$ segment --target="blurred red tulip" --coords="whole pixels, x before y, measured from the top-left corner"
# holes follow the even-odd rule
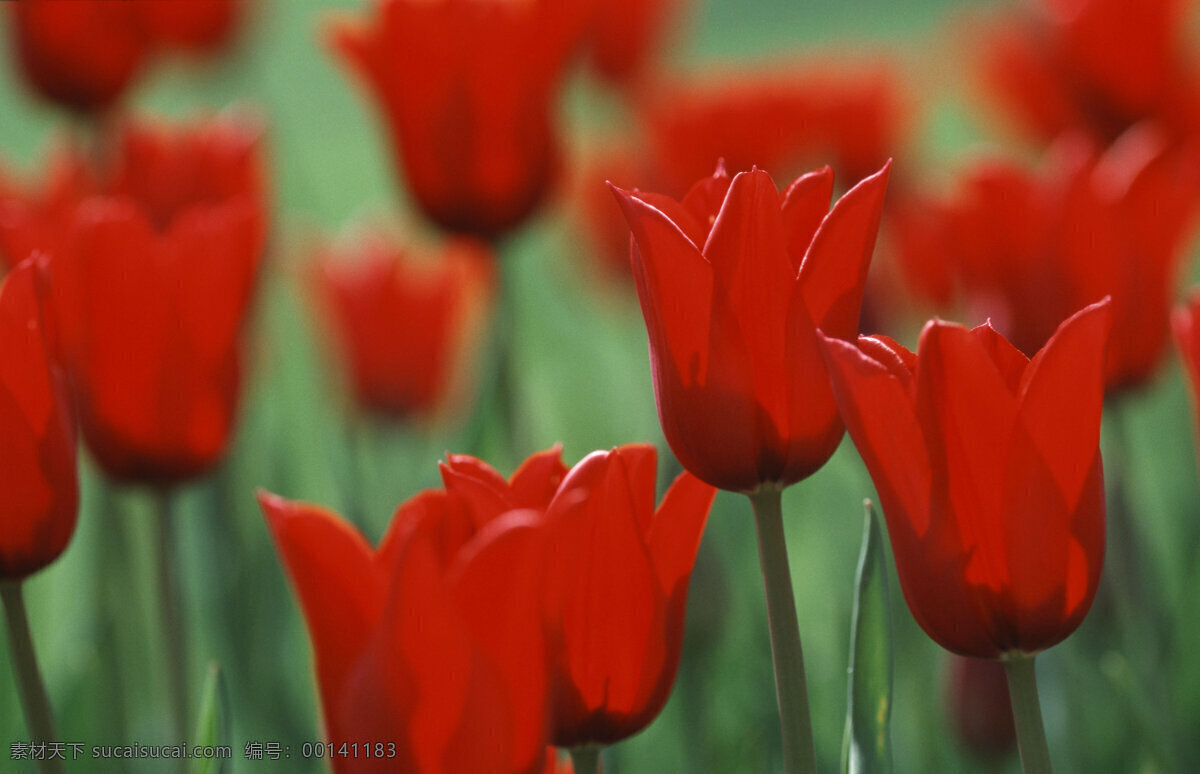
[[[680,204],[665,195],[614,190],[635,237],[632,258],[639,296],[648,331],[653,377],[660,421],[669,444],[684,467],[712,486],[751,493],[764,484],[789,485],[815,472],[831,455],[844,434],[817,343],[816,328],[848,340],[857,333],[861,298],[882,209],[889,167],[859,183],[829,209],[834,176],[828,167],[795,180],[781,196],[768,174],[758,169],[729,178],[723,169],[696,184]]]
[[[682,0],[604,0],[595,3],[591,24],[591,40],[590,59],[597,72],[606,79],[616,84],[631,84],[643,74],[661,50],[661,39],[670,27],[669,23]]]
[[[71,2],[56,0],[21,0],[9,4],[12,16],[13,49],[22,72],[30,85],[48,99],[80,111],[99,111],[111,106],[122,94],[140,70],[152,47],[140,23],[140,9],[136,3],[99,0],[78,0]]]
[[[321,259],[315,281],[353,380],[356,397],[363,407],[402,418],[430,416],[440,408],[457,403],[453,399],[469,368],[467,362],[485,317],[494,285],[493,255],[486,245],[465,239],[451,240],[433,260],[416,260],[378,235],[367,235],[346,252],[359,253],[356,258],[330,253]]]
[[[1154,374],[1165,350],[1170,304],[1186,242],[1195,217],[1200,186],[1200,156],[1193,150],[1169,148],[1160,134],[1140,126],[1124,136],[1099,158],[1082,143],[1067,140],[1054,147],[1040,173],[1011,162],[987,161],[976,164],[966,175],[955,198],[925,211],[934,215],[940,245],[962,294],[979,316],[988,315],[997,328],[1028,356],[1042,347],[1061,321],[1078,308],[1110,295],[1115,322],[1107,363],[1107,390],[1137,387]]]
[[[823,65],[778,65],[774,70],[761,73],[667,82],[648,97],[641,110],[658,177],[657,185],[674,197],[686,191],[693,182],[708,173],[719,158],[731,169],[742,170],[756,166],[789,175],[828,162],[852,181],[866,177],[883,165],[898,147],[904,115],[899,89],[889,65],[879,64],[850,70]]]
[[[655,511],[656,453],[652,445],[634,444],[587,456],[567,474],[546,514],[550,563],[546,585],[548,638],[551,650],[553,705],[551,741],[562,748],[615,743],[641,730],[657,716],[669,696],[682,649],[686,597],[692,569],[715,490],[685,472],[672,485]]]
[[[339,744],[384,739],[383,757],[332,757],[335,772],[413,772],[421,774],[455,774],[466,771],[541,772],[545,766],[544,659],[541,654],[536,587],[540,531],[529,526],[528,513],[510,512],[476,533],[447,567],[425,516],[431,511],[445,515],[456,506],[444,492],[426,492],[403,504],[379,548],[373,550],[357,530],[327,510],[261,493],[259,500],[304,613],[312,641],[328,742]]]
[[[1020,19],[987,21],[982,66],[985,83],[1030,135],[1047,142],[1066,130],[1082,130],[1104,145],[1138,122],[1151,117],[1176,139],[1194,134],[1200,127],[1200,83],[1194,66],[1187,60],[1185,36],[1191,0],[1150,0],[1133,4],[1125,0],[1038,0],[1032,14]]]
[[[172,47],[199,54],[217,52],[226,46],[234,33],[243,10],[243,0],[172,0],[165,2],[158,0],[145,0],[141,3],[144,22],[149,36],[161,45]]]
[[[1098,586],[1105,548],[1105,499],[1099,441],[1103,397],[1105,348],[1113,317],[1108,299],[1072,315],[1031,362],[987,324],[971,330],[936,320],[925,325],[917,355],[884,336],[859,337],[858,346],[831,337],[823,339],[838,406],[880,496],[904,595],[917,622],[941,646],[960,655],[988,658],[1040,652],[1067,637],[1085,617]]]
[[[78,499],[76,464],[75,426],[64,377],[57,362],[53,315],[42,309],[48,295],[44,255],[23,261],[0,284],[0,438],[0,488],[4,492],[0,513],[0,581],[17,581],[45,567],[63,552],[75,529]]]
[[[241,332],[249,311],[263,249],[265,221],[257,132],[220,120],[164,140],[151,131],[127,130],[122,155],[106,188],[112,196],[85,200],[63,226],[66,248],[52,260],[65,356],[76,397],[84,439],[103,469],[117,479],[165,484],[199,475],[213,466],[224,453],[235,419],[240,392]]]
[[[96,192],[98,184],[92,172],[79,157],[68,150],[59,148],[52,156],[43,184],[24,184],[0,178],[0,268],[14,267],[38,249],[52,255],[61,251],[65,224],[70,222],[75,208],[81,199]]]
[[[558,171],[558,141],[552,105],[566,61],[581,39],[586,4],[545,0],[439,0],[377,0],[376,18],[369,23],[342,23],[333,28],[332,43],[337,52],[371,89],[391,132],[397,171],[426,215],[446,230],[494,239],[523,222],[542,200]]]
[[[994,660],[952,656],[948,662],[949,674],[946,690],[946,701],[950,724],[958,740],[975,756],[984,760],[1001,760],[1016,750],[1016,734],[1007,680],[1003,664]]]

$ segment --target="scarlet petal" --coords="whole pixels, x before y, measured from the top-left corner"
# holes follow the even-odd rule
[[[833,170],[827,166],[821,169],[805,174],[790,184],[783,194],[782,214],[787,235],[788,250],[794,269],[798,273],[804,257],[820,224],[829,212],[834,182]]]
[[[650,553],[662,592],[669,600],[684,592],[692,570],[710,509],[717,491],[685,471],[671,484],[657,510],[647,538]]]

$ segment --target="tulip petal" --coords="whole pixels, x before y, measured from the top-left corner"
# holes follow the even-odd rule
[[[526,508],[545,509],[549,504],[568,470],[561,460],[562,448],[560,443],[550,449],[536,453],[523,462],[511,477],[510,498],[515,507]]]
[[[815,325],[828,336],[849,340],[857,331],[863,291],[880,219],[891,166],[890,160],[876,173],[862,180],[836,202],[818,228],[804,257],[799,273],[799,280],[808,312]]]
[[[788,252],[794,271],[798,274],[805,255],[808,251],[817,230],[830,210],[834,180],[833,169],[827,166],[801,176],[788,186],[783,195],[782,214],[787,237]]]
[[[690,576],[716,490],[685,471],[678,476],[667,491],[655,514],[647,539],[650,554],[664,597],[672,600],[686,589],[686,583]]]

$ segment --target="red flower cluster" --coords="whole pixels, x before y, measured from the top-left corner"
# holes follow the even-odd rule
[[[916,355],[885,336],[860,337],[857,345],[825,337],[824,347],[842,416],[880,495],[904,596],[917,622],[937,643],[958,654],[984,658],[1036,653],[1059,642],[1076,628],[1087,613],[1098,586],[1105,547],[1105,499],[1099,440],[1104,388],[1104,352],[1113,317],[1107,300],[1082,310],[1064,323],[1031,361],[987,324],[971,330],[936,320],[925,325]]]
[[[453,403],[456,383],[461,381],[465,357],[486,316],[494,280],[493,256],[486,245],[466,239],[451,240],[440,254],[424,261],[409,256],[377,234],[367,234],[350,251],[360,254],[355,258],[330,252],[321,259],[316,277],[317,289],[352,377],[356,397],[364,407],[402,418],[432,415],[439,407]]]
[[[0,582],[19,580],[45,567],[62,553],[74,532],[78,498],[74,420],[64,378],[56,359],[52,313],[47,308],[44,258],[31,258],[14,269],[0,284],[0,439],[0,490],[4,491],[0,511]]]
[[[885,167],[850,190],[830,209],[834,178],[829,167],[800,177],[781,194],[767,173],[757,169],[729,178],[723,169],[696,184],[681,203],[661,194],[614,190],[632,230],[634,275],[648,332],[656,398],[663,432],[682,465],[706,482],[727,490],[751,492],[766,484],[785,486],[805,478],[825,463],[838,444],[844,432],[821,359],[816,330],[847,339],[856,335],[862,294],[879,221],[889,168]]]
[[[312,640],[329,739],[396,739],[396,758],[382,761],[338,760],[338,772],[366,770],[526,772],[548,765],[543,744],[573,745],[615,741],[643,728],[665,703],[679,658],[688,578],[714,491],[685,473],[672,485],[659,508],[654,510],[655,454],[652,447],[633,445],[589,456],[568,473],[555,450],[534,455],[507,481],[479,459],[452,455],[442,469],[444,489],[425,491],[401,505],[378,549],[372,549],[355,529],[325,510],[262,494],[260,501],[305,614]]]
[[[15,54],[18,64],[31,86],[46,98],[78,111],[101,111],[116,102],[153,55],[160,50],[179,49],[192,52],[214,51],[224,45],[236,24],[242,0],[124,0],[115,3],[110,0],[23,0],[10,3]]]

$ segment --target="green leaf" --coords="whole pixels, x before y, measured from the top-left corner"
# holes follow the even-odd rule
[[[229,701],[221,668],[218,663],[212,662],[209,666],[200,707],[196,732],[191,743],[191,747],[217,747],[230,745],[230,724]],[[205,758],[189,758],[188,774],[228,774],[231,767],[230,758],[217,757]]]
[[[871,502],[866,500],[864,536],[859,559],[852,622],[847,715],[843,749],[843,771],[847,774],[889,774],[893,770],[889,723],[891,710],[893,673],[892,635],[886,562],[881,533]]]

